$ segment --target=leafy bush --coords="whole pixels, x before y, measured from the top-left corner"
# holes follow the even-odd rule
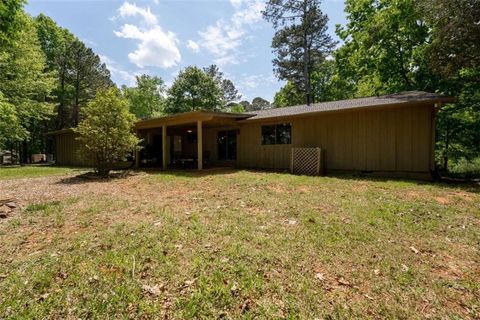
[[[466,158],[462,158],[455,163],[451,165],[450,173],[454,176],[468,179],[475,178],[480,178],[480,156],[472,160],[467,160]]]
[[[90,102],[83,110],[84,119],[75,130],[80,135],[79,139],[81,142],[81,154],[88,159],[94,159],[95,167],[98,174],[102,176],[107,176],[114,167],[117,162],[124,160],[140,141],[133,132],[136,117],[128,111],[128,103],[116,88],[105,89],[98,91],[94,100]]]

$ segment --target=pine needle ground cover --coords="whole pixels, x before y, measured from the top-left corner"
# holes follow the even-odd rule
[[[269,319],[274,318],[478,318],[480,314],[480,188],[475,185],[449,185],[396,180],[367,179],[348,176],[324,177],[300,177],[287,174],[241,171],[171,172],[134,172],[111,179],[92,180],[78,177],[78,172],[60,172],[56,175],[18,179],[8,178],[0,168],[0,198],[14,198],[19,207],[8,218],[0,219],[0,318],[171,318],[176,319],[221,318]]]

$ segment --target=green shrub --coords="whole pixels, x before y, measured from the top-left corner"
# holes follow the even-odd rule
[[[469,179],[476,178],[480,178],[480,156],[471,160],[467,160],[466,158],[462,158],[456,162],[451,165],[450,172],[453,176],[458,177]]]
[[[115,169],[115,164],[124,160],[137,145],[139,140],[134,133],[133,130],[136,119],[134,115],[129,112],[127,100],[122,97],[118,89],[114,88],[103,90],[99,90],[94,100],[90,101],[83,109],[84,120],[78,126],[75,130],[80,136],[81,147],[80,151],[83,157],[94,160],[96,172],[102,176],[107,176],[111,170]]]

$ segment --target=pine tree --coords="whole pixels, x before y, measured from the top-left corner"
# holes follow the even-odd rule
[[[328,18],[320,9],[321,0],[269,0],[263,15],[266,20],[272,23],[276,31],[272,41],[272,47],[276,57],[273,61],[275,68],[274,70],[279,79],[289,81],[295,85],[300,92],[304,93],[306,103],[309,104],[313,103],[315,99],[312,92],[311,79],[312,73],[316,65],[321,64],[332,51],[336,44],[327,33],[327,26]]]

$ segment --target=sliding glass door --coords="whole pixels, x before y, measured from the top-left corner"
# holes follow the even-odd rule
[[[218,160],[236,160],[237,154],[237,130],[227,130],[223,131],[219,131],[218,134],[217,142]]]

